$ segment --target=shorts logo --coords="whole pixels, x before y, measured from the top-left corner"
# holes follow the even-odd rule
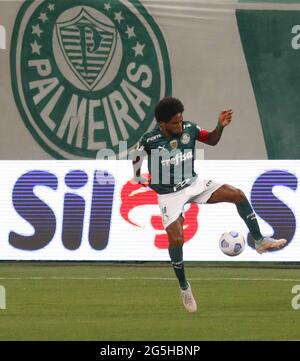
[[[212,184],[212,180],[210,180],[206,183],[206,187],[208,187]]]
[[[188,144],[190,141],[190,135],[186,133],[184,133],[181,137],[181,143],[184,144]]]
[[[167,224],[169,219],[168,215],[164,214],[163,217],[163,223],[166,224]]]
[[[169,59],[166,44],[159,28],[153,19],[139,1],[119,0],[101,0],[37,1],[24,1],[15,22],[11,48],[11,73],[14,96],[22,118],[33,136],[46,151],[56,158],[71,159],[95,158],[99,149],[110,148],[118,155],[120,141],[126,141],[129,150],[137,143],[144,133],[153,128],[156,123],[153,117],[153,107],[163,97],[171,94],[171,76]]]
[[[169,216],[167,214],[167,207],[165,207],[167,206],[163,207],[161,211],[162,211],[162,219],[164,224],[168,224],[167,223],[169,219]]]

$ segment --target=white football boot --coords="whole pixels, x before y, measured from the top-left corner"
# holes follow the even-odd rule
[[[260,254],[273,250],[277,249],[281,249],[287,242],[287,240],[285,239],[279,239],[277,240],[273,238],[268,237],[264,237],[261,241],[255,241],[255,245],[256,251]]]
[[[196,312],[197,310],[197,305],[192,293],[191,287],[189,283],[188,282],[188,287],[186,290],[182,290],[181,288],[181,296],[183,303],[184,306],[188,312]]]

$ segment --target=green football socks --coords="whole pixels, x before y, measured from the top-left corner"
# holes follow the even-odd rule
[[[254,211],[247,198],[245,198],[242,202],[236,205],[239,214],[246,224],[251,234],[255,241],[259,241],[259,240],[263,239]]]
[[[184,290],[188,288],[188,283],[185,277],[184,267],[183,260],[183,250],[182,246],[180,247],[170,247],[169,249],[169,253],[171,260],[172,265],[176,276],[179,282],[180,286],[180,288]]]

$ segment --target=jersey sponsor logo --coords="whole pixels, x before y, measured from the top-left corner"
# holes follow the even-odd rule
[[[190,141],[190,135],[188,133],[184,133],[181,137],[180,141],[181,141],[182,144],[188,144]]]
[[[146,140],[147,143],[158,139],[161,138],[161,134],[157,134],[157,135],[151,137]]]
[[[187,152],[183,152],[185,153],[180,152],[176,153],[176,155],[168,159],[161,160],[161,164],[164,166],[175,165],[177,165],[182,162],[192,158],[193,156],[192,150]]]
[[[21,116],[32,135],[46,151],[55,157],[68,159],[77,158],[95,158],[99,149],[109,148],[119,155],[118,143],[122,141],[127,141],[128,150],[132,149],[144,133],[152,129],[155,124],[153,117],[153,106],[161,98],[171,93],[171,80],[169,59],[166,44],[158,25],[139,1],[117,0],[112,2],[100,0],[38,1],[24,1],[15,22],[11,48],[11,72],[14,95]]]

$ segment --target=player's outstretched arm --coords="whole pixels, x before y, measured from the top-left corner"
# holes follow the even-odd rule
[[[208,133],[207,139],[205,143],[213,146],[217,144],[221,138],[224,127],[226,127],[231,122],[233,113],[232,109],[228,109],[230,110],[225,110],[220,113],[218,119],[218,123],[216,127],[213,131]]]

